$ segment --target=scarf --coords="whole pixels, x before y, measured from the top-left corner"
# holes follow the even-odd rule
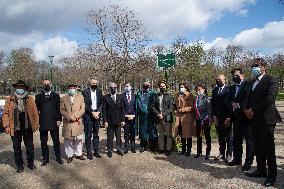
[[[27,92],[26,92],[22,95],[14,94],[16,98],[15,100],[17,105],[15,109],[15,126],[17,130],[20,130],[21,129],[20,125],[19,114],[23,112],[25,113],[25,128],[26,130],[29,126],[29,124],[28,117],[26,104]]]
[[[205,95],[198,95],[196,99],[195,100],[194,106],[196,114],[196,116],[199,120],[200,118],[201,124],[201,132],[202,136],[204,133],[204,129],[205,123],[206,125],[209,121],[208,113],[203,111],[200,107],[199,109],[199,106],[201,102],[203,99],[204,97],[205,99]]]
[[[16,98],[18,108],[19,112],[25,112],[25,108],[26,110],[25,105],[25,100],[27,96],[27,92],[25,91],[26,92],[22,95],[17,95],[19,94],[15,93],[14,94]]]

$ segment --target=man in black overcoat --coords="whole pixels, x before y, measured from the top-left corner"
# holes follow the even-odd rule
[[[42,166],[48,165],[49,161],[49,148],[47,144],[48,138],[48,133],[49,131],[53,142],[56,159],[56,160],[59,164],[63,164],[63,160],[61,158],[60,144],[59,137],[59,126],[61,125],[62,117],[60,111],[60,95],[55,92],[51,90],[51,82],[47,79],[43,81],[43,91],[40,93],[36,95],[35,99],[37,108],[39,113],[40,135],[42,153],[43,159]]]
[[[252,128],[252,133],[254,141],[255,152],[257,165],[257,169],[253,172],[245,174],[250,177],[266,177],[264,184],[267,187],[273,186],[276,180],[277,172],[277,168],[275,151],[274,134],[276,123],[282,121],[279,113],[276,107],[275,103],[277,94],[278,94],[279,84],[278,80],[272,76],[266,73],[267,65],[266,61],[262,58],[256,58],[253,62],[251,69],[252,74],[254,78],[250,83],[246,91],[246,97],[244,103],[244,112],[249,120]]]

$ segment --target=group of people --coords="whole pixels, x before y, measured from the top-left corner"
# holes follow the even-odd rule
[[[274,103],[278,92],[278,83],[276,79],[266,73],[267,65],[263,58],[255,58],[251,67],[253,79],[245,81],[241,67],[231,71],[234,85],[226,86],[225,76],[221,74],[216,77],[216,86],[212,92],[212,99],[208,97],[206,86],[198,83],[195,88],[196,96],[191,91],[189,85],[183,82],[179,83],[179,91],[174,98],[168,91],[168,84],[164,81],[160,81],[158,85],[158,92],[151,91],[150,82],[144,82],[143,89],[134,94],[130,81],[124,84],[124,93],[118,95],[116,83],[109,83],[109,93],[103,96],[102,92],[98,86],[98,80],[94,79],[90,80],[89,87],[80,94],[76,84],[67,85],[67,94],[60,98],[59,94],[51,90],[51,83],[48,79],[43,81],[43,91],[34,97],[28,94],[29,87],[24,81],[20,80],[13,85],[15,92],[7,98],[3,113],[3,127],[10,136],[13,142],[14,155],[18,174],[24,171],[21,146],[22,139],[26,148],[28,166],[31,170],[35,169],[34,157],[33,133],[39,129],[43,161],[41,165],[46,166],[49,162],[48,131],[53,141],[56,160],[60,165],[64,163],[61,157],[59,134],[59,127],[63,124],[62,134],[64,139],[64,150],[67,157],[67,162],[71,163],[74,157],[80,160],[85,160],[83,153],[83,138],[85,138],[86,156],[90,161],[94,158],[101,158],[99,133],[99,129],[102,122],[107,131],[107,156],[111,159],[113,152],[113,142],[115,134],[117,154],[122,156],[130,151],[136,153],[135,135],[139,133],[140,147],[141,153],[148,149],[153,152],[164,153],[170,155],[173,148],[174,137],[181,136],[181,150],[180,155],[190,156],[192,147],[192,137],[197,137],[197,154],[193,157],[198,158],[202,156],[202,137],[205,136],[206,146],[205,159],[210,159],[211,143],[210,129],[213,123],[216,127],[219,145],[219,154],[214,160],[224,160],[229,166],[242,165],[243,138],[246,142],[246,158],[242,168],[248,177],[266,177],[265,186],[272,186],[276,180],[277,171],[274,138],[274,131],[276,123],[282,121]],[[253,162],[254,156],[256,156],[257,168],[254,172],[248,172]],[[121,130],[122,127],[124,132],[124,148],[122,147]]]

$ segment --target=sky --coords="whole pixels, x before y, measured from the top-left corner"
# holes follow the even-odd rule
[[[8,52],[12,49],[23,47],[29,47],[33,49],[37,60],[48,60],[48,55],[54,55],[55,57],[68,56],[72,55],[79,46],[88,40],[91,36],[83,30],[85,23],[86,14],[90,9],[95,10],[110,4],[118,4],[129,8],[137,12],[140,19],[143,20],[147,29],[152,35],[152,43],[164,45],[170,44],[178,36],[184,37],[191,41],[203,41],[205,50],[214,47],[221,48],[225,48],[228,44],[241,45],[248,50],[261,50],[267,53],[284,53],[284,4],[280,4],[278,0],[170,0],[60,0],[0,0],[0,47],[4,52]]]

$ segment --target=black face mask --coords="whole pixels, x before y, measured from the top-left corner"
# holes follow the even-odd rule
[[[222,84],[221,80],[218,79],[217,78],[216,83],[218,87],[222,87],[223,86],[223,82]]]
[[[52,90],[51,89],[50,85],[44,85],[44,91],[48,92],[48,91]]]
[[[163,93],[165,93],[166,89],[164,88],[160,88],[160,92]]]
[[[91,89],[96,90],[97,86],[98,85],[91,85]]]
[[[240,84],[241,80],[239,75],[235,75],[233,76],[233,80],[236,84]]]
[[[148,85],[143,85],[143,89],[146,90],[147,90],[151,87]]]
[[[110,88],[110,92],[113,96],[116,92],[116,88]]]

